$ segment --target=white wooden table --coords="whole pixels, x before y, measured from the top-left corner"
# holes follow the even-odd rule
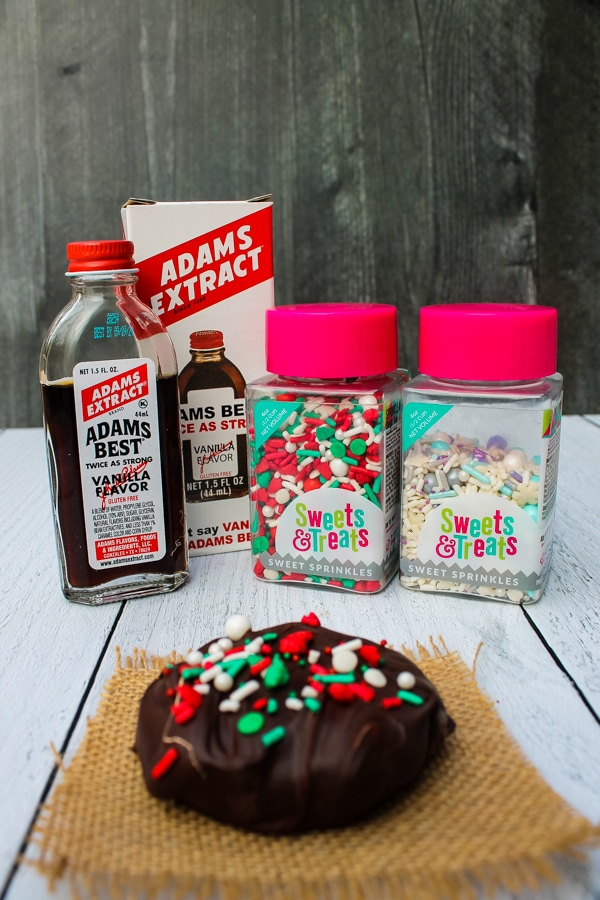
[[[49,897],[44,879],[18,860],[39,805],[51,790],[57,772],[51,744],[69,760],[82,738],[87,717],[95,712],[102,686],[114,670],[116,644],[127,654],[137,645],[157,654],[198,645],[221,632],[226,616],[238,611],[247,614],[256,628],[292,620],[312,610],[330,627],[378,640],[384,637],[398,647],[439,635],[470,664],[482,640],[476,671],[480,687],[496,701],[500,715],[524,751],[551,786],[578,810],[597,823],[600,819],[600,487],[600,417],[566,417],[563,428],[554,563],[548,589],[540,602],[526,608],[482,600],[419,594],[402,589],[397,578],[379,595],[361,596],[259,582],[251,576],[247,551],[192,559],[190,583],[176,593],[93,608],[68,603],[59,592],[42,429],[4,430],[0,439],[0,900],[36,900]],[[533,894],[524,891],[518,898],[600,899],[600,857],[595,853],[590,862],[564,865],[565,884]],[[67,898],[65,885],[52,897]]]

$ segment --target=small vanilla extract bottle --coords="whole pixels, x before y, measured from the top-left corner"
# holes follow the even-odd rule
[[[401,581],[405,587],[427,592],[454,592],[470,596],[524,604],[538,600],[542,593],[550,570],[561,417],[562,377],[556,371],[557,347],[557,311],[550,307],[497,303],[428,305],[420,310],[419,373],[403,390],[403,441]]]
[[[246,392],[248,409],[251,487],[251,530],[254,573],[258,578],[273,581],[295,581],[349,592],[372,593],[383,589],[397,569],[399,532],[400,394],[409,374],[398,366],[397,308],[383,304],[341,304],[292,305],[266,311],[267,370],[272,373],[249,384]]]
[[[247,451],[244,390],[245,381],[240,371],[225,355],[223,332],[216,330],[203,330],[190,334],[190,360],[178,376],[181,406],[181,422],[186,500],[190,503],[241,497],[248,494]]]
[[[41,351],[40,378],[53,511],[63,594],[70,600],[92,605],[173,590],[188,580],[176,358],[172,342],[160,320],[137,298],[132,242],[117,240],[76,242],[67,245],[72,298],[51,325]]]

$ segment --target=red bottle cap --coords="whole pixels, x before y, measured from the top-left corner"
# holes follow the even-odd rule
[[[204,330],[195,332],[190,335],[190,350],[197,350],[220,349],[224,347],[223,336],[223,332],[216,330]]]
[[[131,241],[123,240],[113,240],[111,241],[90,241],[72,242],[67,244],[68,272],[87,272],[120,270],[135,268],[134,255],[134,246]]]

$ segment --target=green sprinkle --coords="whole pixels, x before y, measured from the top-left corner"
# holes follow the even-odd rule
[[[377,507],[382,508],[377,497],[374,493],[371,487],[368,483],[365,483],[364,488],[365,488],[365,492],[367,496]]]
[[[513,493],[513,490],[506,486],[502,486],[504,487],[500,488],[499,493],[500,493],[506,496],[511,497]]]
[[[262,744],[267,747],[279,742],[285,737],[285,728],[282,726],[278,726],[273,729],[263,734],[261,737]]]
[[[269,698],[268,700],[266,709],[267,713],[271,715],[277,713],[279,706],[278,701],[274,698]]]
[[[268,642],[277,639],[278,636],[276,632],[271,632],[264,634],[263,637],[264,642]]]
[[[288,697],[292,698],[296,698],[298,695],[296,691],[290,691],[288,695]]]
[[[416,706],[422,705],[424,702],[423,698],[417,695],[412,692],[404,690],[400,690],[397,694],[398,697],[404,701]]]
[[[247,660],[248,664],[252,666],[253,665],[257,663],[262,661],[264,658],[264,656],[260,654],[250,654],[247,658]]]
[[[353,408],[352,410],[353,414],[354,412],[358,412],[362,413],[364,411],[364,407],[360,404],[356,404]]]
[[[185,670],[181,673],[181,677],[186,681],[200,676],[205,669],[194,667],[193,668],[189,668]]]
[[[353,588],[355,585],[355,581],[350,579],[346,579],[342,580],[342,585],[347,588]]]
[[[303,658],[300,658],[298,662],[298,665],[301,666],[306,666],[307,662],[307,660]]]
[[[246,735],[250,735],[256,733],[263,727],[264,721],[264,717],[259,711],[251,711],[240,717],[237,723],[237,728],[240,733]]]
[[[321,703],[316,699],[311,697],[307,697],[303,700],[305,705],[312,713],[318,713],[321,709]]]
[[[316,432],[315,432],[317,440],[322,441],[328,440],[330,438],[335,434],[335,429],[325,425],[317,427]]]
[[[313,675],[313,679],[324,683],[354,683],[355,679],[353,673],[342,673],[340,674],[317,674]]]
[[[375,435],[381,433],[382,429],[382,427],[381,423],[376,424],[373,429]]]
[[[356,455],[361,456],[365,453],[367,446],[365,441],[361,438],[357,438],[352,440],[348,448]]]
[[[279,654],[275,654],[270,666],[265,670],[264,681],[264,685],[268,690],[285,685],[289,682],[290,676],[284,663]]]
[[[286,660],[288,660],[291,658],[291,654],[288,652],[284,652],[283,654],[283,658]]]
[[[223,670],[233,678],[235,678],[246,666],[248,664],[246,660],[242,659],[233,660],[229,662],[225,659],[219,664]]]
[[[377,494],[379,492],[381,485],[382,480],[382,476],[378,475],[376,479],[374,481],[372,487],[373,491]]]
[[[257,475],[257,483],[262,487],[266,487],[269,485],[271,478],[271,473],[268,469],[267,471],[261,473]]]
[[[269,545],[269,541],[268,537],[264,536],[259,536],[254,539],[252,546],[253,553],[257,555],[263,552],[268,549]]]
[[[305,418],[312,418],[319,419],[321,418],[320,414],[314,411],[305,411],[304,414]]]
[[[342,456],[342,461],[351,466],[357,465],[357,460],[353,458],[345,456],[343,458]]]
[[[253,522],[252,529],[253,533],[257,533],[259,526],[259,520],[258,511],[256,511],[255,514]]]
[[[319,479],[322,484],[326,483],[327,479],[323,476],[319,476]]]
[[[341,483],[337,480],[336,480],[329,485],[330,488],[337,488],[339,485]]]
[[[335,429],[337,428],[337,424],[335,420],[329,417],[324,420]]]
[[[321,456],[320,451],[307,449],[300,449],[296,451],[296,455],[302,457],[312,457],[316,458]]]
[[[340,441],[332,441],[330,447],[330,451],[333,457],[337,458],[341,458],[345,456],[346,452],[346,446]]]
[[[432,493],[429,494],[429,499],[434,500],[445,499],[457,496],[456,492],[454,490],[445,491]]]

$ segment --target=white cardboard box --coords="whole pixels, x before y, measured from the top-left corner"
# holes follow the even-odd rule
[[[245,201],[219,202],[159,202],[130,199],[121,210],[125,238],[134,242],[136,264],[139,268],[138,294],[162,319],[175,345],[180,375],[191,359],[190,334],[201,331],[221,331],[226,355],[247,382],[265,374],[265,311],[274,303],[272,236],[272,203],[268,197]],[[214,389],[194,390],[182,404],[182,433],[186,474],[186,505],[189,553],[195,555],[249,548],[250,531],[245,452],[245,407],[239,391],[224,385]],[[209,371],[203,365],[198,372]]]

